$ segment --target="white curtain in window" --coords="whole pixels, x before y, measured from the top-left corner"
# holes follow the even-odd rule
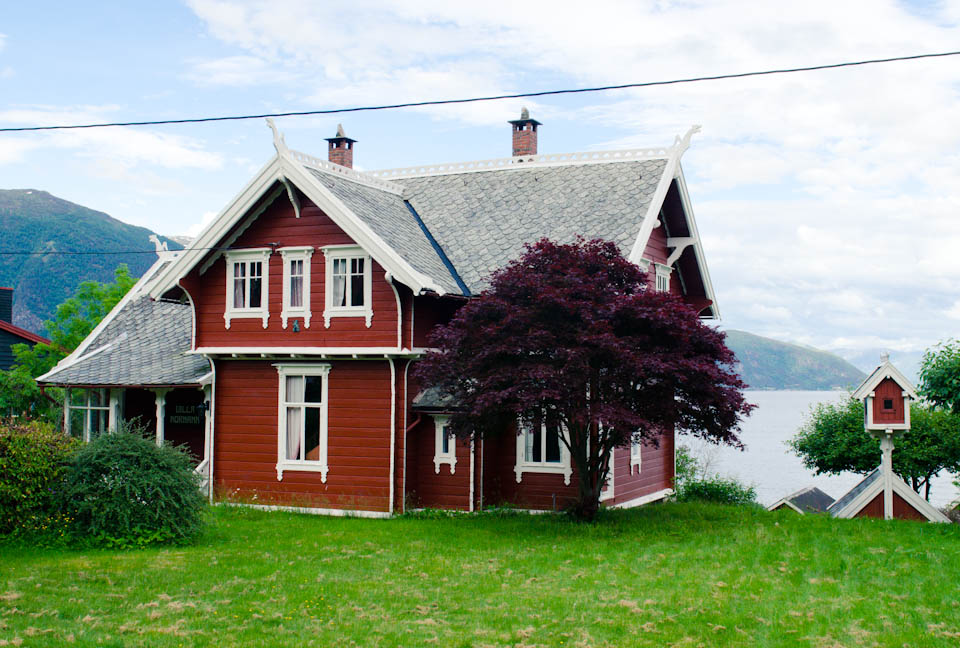
[[[345,306],[346,270],[346,259],[334,259],[333,264],[332,287],[332,306]]]
[[[246,307],[245,294],[245,269],[246,267],[244,263],[234,263],[234,308],[242,308]]]
[[[302,406],[288,406],[286,410],[287,422],[287,459],[292,460],[300,459],[302,420]],[[285,399],[287,403],[302,403],[304,398],[304,380],[302,376],[287,376],[286,381],[286,392]]]
[[[290,265],[290,306],[298,308],[303,306],[303,260],[291,260]]]

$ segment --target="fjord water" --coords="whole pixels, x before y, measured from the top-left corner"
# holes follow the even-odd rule
[[[689,447],[694,456],[706,463],[708,471],[735,478],[756,488],[758,499],[764,505],[772,504],[784,496],[807,486],[816,486],[834,498],[838,498],[862,479],[861,475],[850,473],[815,476],[786,445],[809,416],[811,407],[820,402],[838,402],[848,397],[847,391],[746,391],[747,401],[758,406],[743,424],[741,438],[747,448],[744,452],[725,447],[719,447],[680,435],[678,442]],[[939,508],[945,506],[960,496],[949,475],[943,473],[932,481],[931,503]]]

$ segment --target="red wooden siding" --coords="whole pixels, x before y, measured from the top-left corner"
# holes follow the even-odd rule
[[[926,517],[905,500],[898,494],[894,491],[893,496],[893,516],[897,519],[905,519],[921,521],[927,521]],[[884,492],[880,491],[855,517],[869,517],[873,518],[884,519]]]
[[[875,423],[885,423],[896,424],[905,423],[905,418],[903,390],[893,379],[886,378],[874,390],[875,396],[873,400],[873,418]],[[884,409],[884,400],[892,401],[892,409]]]
[[[226,262],[221,258],[216,260],[203,275],[199,275],[200,265],[180,282],[192,296],[196,309],[197,345],[213,347],[236,346],[317,346],[350,347],[362,346],[397,347],[397,302],[392,286],[384,279],[384,269],[376,262],[371,263],[373,319],[368,329],[364,317],[336,317],[331,319],[329,328],[325,328],[323,317],[325,298],[325,259],[320,246],[355,243],[317,207],[301,194],[301,217],[297,219],[290,201],[282,193],[230,247],[234,249],[269,247],[273,242],[279,247],[310,245],[316,248],[310,261],[311,323],[309,330],[301,324],[301,332],[293,332],[291,323],[284,330],[281,318],[283,269],[280,252],[272,254],[269,261],[268,327],[264,329],[260,318],[231,319],[230,330],[225,327],[224,315],[226,300]]]
[[[322,483],[320,472],[285,471],[281,482],[276,473],[278,434],[278,372],[271,361],[220,361],[216,363],[215,485],[220,496],[251,498],[255,495],[260,502],[328,508],[385,511],[389,509],[390,425],[390,371],[387,361],[340,361],[331,363],[328,392],[328,474],[326,483]]]
[[[614,498],[605,501],[607,505],[620,504],[672,487],[675,473],[674,451],[675,435],[670,433],[661,436],[659,446],[645,445],[641,451],[641,462],[639,474],[634,468],[631,475],[630,448],[619,448],[614,451]]]
[[[439,324],[446,324],[454,315],[457,309],[464,304],[465,300],[453,298],[442,299],[430,296],[417,296],[414,300],[413,318],[414,334],[414,346],[420,348],[429,346],[429,339],[431,331]]]
[[[883,519],[884,517],[884,494],[882,490],[866,505],[857,513],[855,517],[867,517]]]
[[[469,510],[470,506],[469,492],[470,478],[470,448],[469,441],[459,439],[456,444],[456,454],[457,462],[453,475],[448,464],[442,464],[438,474],[435,468],[434,460],[436,439],[435,434],[435,420],[432,416],[424,415],[422,421],[410,434],[411,438],[415,438],[416,450],[413,456],[413,468],[416,472],[415,482],[416,488],[408,491],[413,506],[422,507]]]

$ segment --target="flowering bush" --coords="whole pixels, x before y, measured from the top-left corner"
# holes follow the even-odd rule
[[[194,472],[190,456],[176,447],[168,446],[159,447],[144,437],[142,430],[132,425],[124,425],[120,432],[101,436],[79,450],[73,458],[67,472],[63,494],[65,508],[73,519],[74,532],[80,540],[111,547],[135,547],[158,543],[188,541],[200,531],[205,501],[199,489],[199,476]]]
[[[53,525],[62,533],[65,520],[58,512],[59,497],[63,479],[69,458],[77,450],[78,442],[65,436],[51,425],[39,422],[10,421],[0,421],[0,535],[9,536],[49,531]]]

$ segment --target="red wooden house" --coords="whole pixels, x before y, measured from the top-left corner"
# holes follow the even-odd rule
[[[276,154],[186,251],[166,253],[82,345],[41,381],[73,388],[66,416],[71,433],[88,437],[137,416],[162,440],[189,443],[214,497],[234,496],[325,512],[380,516],[414,507],[472,509],[501,502],[537,509],[562,508],[576,493],[576,474],[555,429],[507,431],[500,438],[465,442],[448,438],[444,424],[451,404],[416,385],[409,369],[427,349],[430,330],[483,290],[488,275],[522,253],[522,245],[545,236],[564,242],[578,236],[614,240],[633,261],[648,269],[653,289],[677,292],[709,319],[718,314],[680,162],[693,131],[667,148],[544,156],[536,152],[537,122],[525,114],[511,123],[515,156],[504,159],[373,172],[352,170],[355,143],[340,130],[329,140],[327,161],[289,150],[275,130]],[[674,473],[674,434],[654,446],[617,449],[604,497],[609,505],[631,506],[668,496]]]

